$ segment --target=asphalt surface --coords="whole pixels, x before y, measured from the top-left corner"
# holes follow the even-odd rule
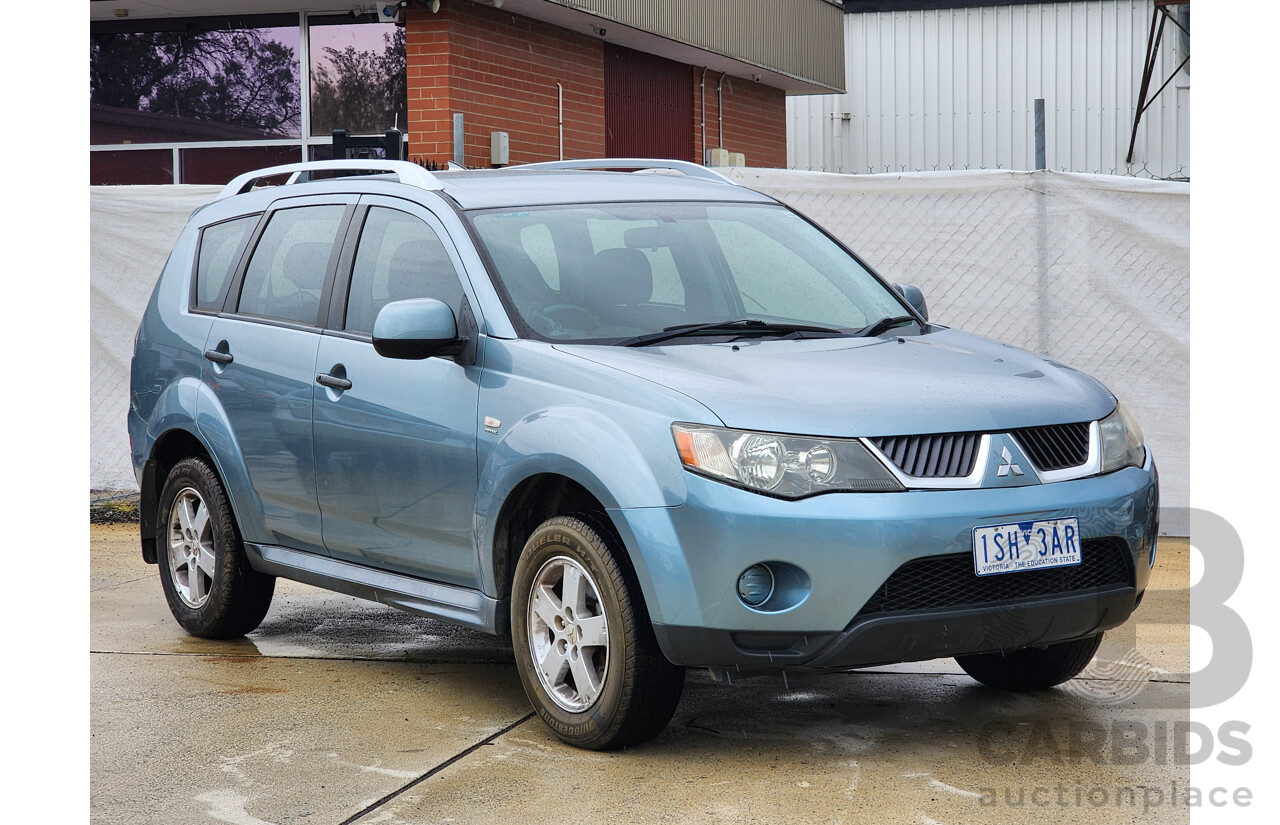
[[[877,823],[1188,822],[1188,808],[1175,802],[1188,786],[1189,770],[1175,752],[1179,728],[1189,721],[1189,548],[1185,539],[1163,539],[1151,588],[1133,621],[1109,635],[1084,677],[1056,690],[1021,695],[983,689],[949,660],[834,675],[779,674],[716,682],[705,672],[689,672],[682,702],[668,730],[645,746],[604,755],[563,746],[530,712],[505,642],[360,600],[281,580],[270,613],[260,629],[241,640],[214,643],[185,635],[168,614],[155,567],[142,563],[133,524],[91,528],[91,810],[94,823],[417,823],[872,822]]]

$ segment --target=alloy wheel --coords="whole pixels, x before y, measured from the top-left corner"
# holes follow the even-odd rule
[[[592,706],[601,693],[607,673],[609,652],[608,623],[597,586],[586,569],[569,557],[557,556],[544,563],[535,576],[527,611],[528,643],[538,677],[544,689],[556,704],[569,712],[581,712]]]

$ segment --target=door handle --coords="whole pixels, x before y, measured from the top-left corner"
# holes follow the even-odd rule
[[[339,377],[326,373],[321,373],[316,376],[316,382],[323,386],[337,390],[343,391],[348,390],[352,387],[352,382],[348,379]]]
[[[226,365],[232,363],[234,359],[233,355],[228,352],[215,349],[211,349],[204,352],[204,357],[208,360],[215,363]]]

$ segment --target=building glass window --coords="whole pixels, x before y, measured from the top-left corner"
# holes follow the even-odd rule
[[[342,128],[353,134],[381,134],[394,125],[407,131],[404,30],[372,16],[283,14],[92,21],[90,45],[91,184],[224,183],[244,171],[328,154],[332,129]]]
[[[99,151],[90,153],[90,185],[139,184],[174,184],[174,166],[172,149],[162,148],[139,150]]]
[[[296,146],[240,146],[216,148],[183,148],[180,152],[181,182],[188,184],[225,184],[238,175],[248,171],[297,162],[300,156]]]
[[[91,143],[162,143],[200,141],[246,141],[300,136],[299,25],[257,26],[220,18],[147,21],[151,30],[90,32],[90,67]]]
[[[350,17],[310,17],[309,34],[310,76],[310,122],[312,136],[330,136],[335,129],[344,129],[352,134],[378,134],[395,127],[407,132],[407,105],[405,28],[392,25],[371,25],[349,24]]]

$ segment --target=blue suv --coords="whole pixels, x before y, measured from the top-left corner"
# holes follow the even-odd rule
[[[564,742],[597,750],[637,743],[660,733],[675,711],[687,666],[734,672],[773,668],[840,669],[953,656],[977,681],[1005,690],[1045,689],[1074,677],[1090,662],[1105,631],[1126,621],[1142,597],[1157,550],[1157,471],[1136,422],[1099,382],[1062,364],[930,322],[920,290],[888,283],[824,230],[775,200],[694,163],[609,159],[433,174],[403,161],[327,161],[275,167],[239,176],[189,219],[157,283],[135,341],[128,426],[142,497],[141,552],[158,570],[171,613],[188,632],[208,638],[239,637],[260,625],[280,576],[511,638],[521,679],[536,712]]]

